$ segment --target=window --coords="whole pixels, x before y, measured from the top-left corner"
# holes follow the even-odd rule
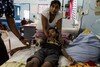
[[[43,11],[50,6],[48,5],[50,4],[38,4],[38,13],[42,13],[42,11]]]
[[[20,15],[20,7],[17,7],[17,15]]]
[[[24,17],[25,19],[29,19],[29,10],[24,10]]]

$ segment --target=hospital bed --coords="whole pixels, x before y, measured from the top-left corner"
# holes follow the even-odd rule
[[[31,56],[35,54],[33,53],[38,50],[40,47],[38,47],[33,45],[29,48],[23,49],[18,51],[12,55],[10,59],[1,66],[0,67],[25,67],[27,59]],[[66,67],[66,61],[65,63],[66,59],[63,59],[65,60],[59,61],[59,66],[57,67]],[[98,64],[98,67],[100,67],[100,64]],[[87,31],[88,33],[90,32],[88,31]],[[66,31],[65,30],[65,32],[66,32]],[[66,36],[66,35],[65,34],[65,36]],[[60,58],[60,60],[61,60],[61,59]]]
[[[26,61],[31,55],[34,55],[34,52],[40,48],[38,47],[33,45],[29,48],[25,48],[21,50],[19,50],[16,52],[11,56],[9,57],[11,58],[0,67],[25,67]],[[5,44],[7,44],[6,47],[8,47],[7,50],[8,51],[12,51],[16,49],[18,47],[13,48],[13,44],[15,43],[12,43],[8,44],[8,41],[10,42],[12,39],[9,37],[9,32],[8,34],[6,30],[6,33],[3,34],[5,36],[2,36]],[[63,34],[65,35],[63,37],[67,36],[69,34],[65,34],[66,32],[65,30]],[[10,34],[15,36],[11,31]],[[22,45],[20,42],[21,46],[22,48]],[[18,40],[17,37],[16,40]],[[6,34],[6,37],[5,35]],[[5,42],[5,40],[6,40],[6,41]],[[18,45],[19,45],[19,44],[18,43]],[[8,53],[9,53],[10,52],[8,52]],[[10,41],[9,41],[9,40],[10,40]]]

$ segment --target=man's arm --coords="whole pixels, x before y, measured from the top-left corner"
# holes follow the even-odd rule
[[[42,26],[44,34],[48,37],[47,29],[48,25],[47,21],[48,23],[48,21],[46,17],[42,15]]]
[[[16,27],[15,22],[13,18],[14,17],[8,16],[6,15],[7,22],[11,30],[17,37],[25,46],[26,44],[26,42],[22,37],[18,31]]]
[[[57,24],[57,27],[60,34],[61,34],[62,28],[62,18],[58,20],[56,24]]]

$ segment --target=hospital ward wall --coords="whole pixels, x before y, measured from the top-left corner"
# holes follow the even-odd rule
[[[82,28],[87,28],[91,29],[91,24],[95,22],[96,22],[96,20],[100,19],[100,15],[95,15],[95,11],[94,11],[96,4],[96,0],[84,0],[83,9],[83,10],[85,13],[85,15],[83,15],[82,24]]]
[[[19,3],[17,4],[24,3],[29,4],[30,5],[29,9],[30,7],[29,15],[30,15],[29,19],[30,17],[30,20],[34,20],[33,19],[34,14],[36,17],[39,13],[39,5],[47,5],[45,4],[49,5],[52,0],[14,0],[14,3]],[[22,11],[20,14],[22,14],[21,17],[22,19],[23,15]],[[60,1],[61,1],[62,0],[60,0]],[[43,7],[43,9],[44,9],[44,8]]]

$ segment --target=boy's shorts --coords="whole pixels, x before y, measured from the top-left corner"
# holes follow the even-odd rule
[[[60,55],[58,51],[54,49],[47,48],[43,48],[34,53],[34,56],[32,58],[36,57],[37,58],[41,61],[40,62],[41,66],[44,62],[48,62],[47,61],[51,63],[53,67],[56,67],[58,64],[59,57]]]

